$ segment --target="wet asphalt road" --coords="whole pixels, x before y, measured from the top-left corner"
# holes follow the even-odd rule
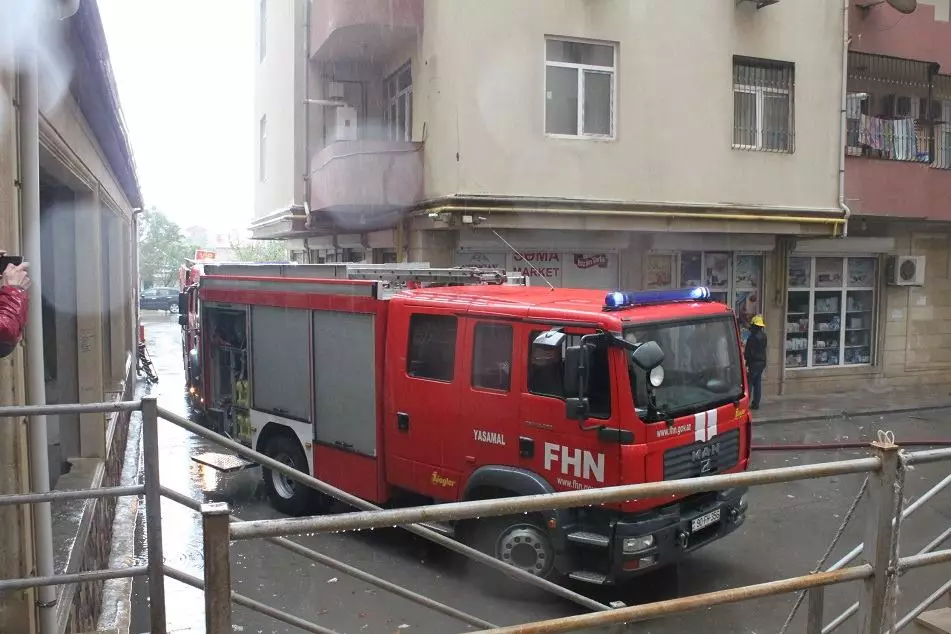
[[[630,604],[727,588],[808,573],[825,551],[862,482],[862,476],[845,476],[752,489],[747,523],[740,531],[693,554],[679,566],[679,575],[656,574],[628,587],[590,593],[600,601],[620,600]],[[392,632],[446,634],[475,629],[261,541],[233,543],[233,587],[237,591],[340,632]],[[470,580],[463,561],[428,542],[397,529],[298,537],[302,544],[502,626],[580,613],[573,603],[547,596],[516,599],[482,591]],[[202,501],[228,501],[243,520],[278,517],[264,497],[257,468],[225,476],[191,461],[189,456],[215,448],[166,422],[160,422],[162,484]],[[882,418],[877,416],[757,427],[756,443],[811,443],[868,440],[880,429],[894,430],[899,441],[927,438],[948,438],[949,410]],[[795,599],[792,594],[698,611],[678,617],[630,626],[630,631],[664,634],[688,632],[755,633],[779,632]],[[143,311],[148,344],[161,380],[152,390],[163,407],[185,413],[179,331],[176,317]],[[162,500],[165,562],[201,578],[203,572],[199,515],[168,500]],[[951,493],[945,490],[901,526],[902,554],[914,553],[951,524]],[[169,631],[203,631],[202,594],[173,580],[166,580]],[[914,570],[901,579],[900,617],[951,576],[951,565]],[[857,451],[757,452],[753,466],[758,469],[863,456]],[[235,607],[234,631],[281,634],[302,631],[276,622],[267,617]],[[948,473],[948,465],[922,465],[909,474],[905,497],[915,498]],[[826,594],[826,623],[858,597],[858,583],[829,588]],[[830,558],[831,564],[863,539],[864,511],[862,504]],[[135,585],[133,632],[148,632],[146,581]],[[802,631],[805,610],[803,606],[789,631]],[[854,619],[837,631],[857,632]]]

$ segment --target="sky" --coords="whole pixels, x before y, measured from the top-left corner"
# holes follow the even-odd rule
[[[146,207],[155,206],[186,229],[194,225],[204,226],[215,233],[249,226],[253,214],[254,114],[254,0],[97,0]]]

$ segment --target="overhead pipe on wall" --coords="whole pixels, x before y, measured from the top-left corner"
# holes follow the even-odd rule
[[[846,201],[845,194],[845,178],[847,135],[848,82],[848,69],[849,47],[851,39],[849,35],[849,22],[848,15],[851,0],[843,0],[843,34],[841,80],[841,98],[839,160],[838,183],[838,204],[843,213],[844,222],[841,229],[841,237],[846,238],[848,234],[848,222],[851,215],[851,211]]]

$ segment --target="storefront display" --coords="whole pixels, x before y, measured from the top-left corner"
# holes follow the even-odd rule
[[[748,329],[750,318],[762,312],[763,255],[726,252],[687,251],[679,253],[649,253],[645,259],[645,288],[652,290],[679,287],[708,286],[713,299],[732,306],[739,320],[744,343],[749,333]],[[679,259],[679,266],[674,263]]]
[[[874,257],[794,257],[789,260],[787,313],[785,332],[785,363],[788,368],[822,367],[867,364],[871,363],[875,296],[876,262]]]
[[[618,254],[611,252],[573,252],[524,250],[520,249],[518,254],[510,252],[487,252],[471,250],[460,250],[456,252],[454,260],[456,266],[473,266],[499,268],[525,275],[529,280],[531,285],[544,285],[548,283],[555,287],[582,288],[604,290],[614,290],[618,288]]]

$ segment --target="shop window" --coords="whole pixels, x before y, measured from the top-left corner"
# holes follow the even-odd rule
[[[476,388],[505,391],[509,391],[511,378],[512,344],[513,338],[512,327],[506,324],[480,323],[475,326],[472,360],[472,386]]]
[[[788,299],[785,340],[785,363],[788,368],[820,367],[871,364],[875,297],[876,261],[875,257],[792,257],[789,262],[788,277]]]
[[[455,351],[457,327],[457,318],[448,316],[423,314],[416,314],[411,317],[409,349],[407,357],[407,372],[411,377],[431,379],[451,383],[454,375]]]
[[[648,254],[646,261],[646,271],[645,288],[650,289],[660,289],[678,287],[706,286],[710,288],[713,300],[732,306],[739,320],[743,341],[748,335],[748,325],[752,317],[762,312],[763,264],[763,254],[750,254],[727,252],[686,251],[679,254]]]

